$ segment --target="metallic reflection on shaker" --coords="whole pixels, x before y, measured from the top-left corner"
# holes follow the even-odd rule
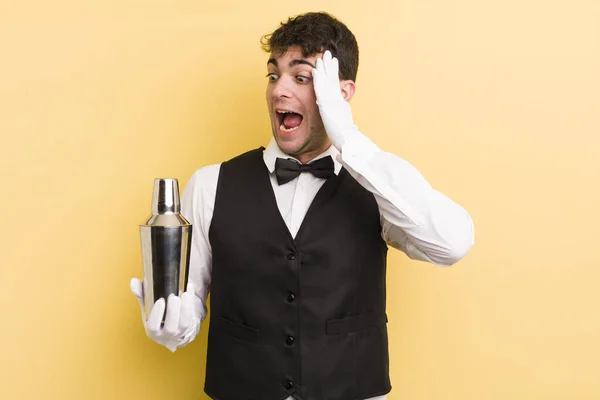
[[[173,294],[179,296],[185,291],[188,279],[192,231],[192,226],[180,213],[180,202],[179,187],[177,179],[165,179],[159,178],[154,180],[154,186],[152,202],[152,214],[145,224],[140,226],[143,268],[143,282],[145,315],[148,317],[155,302],[161,298],[168,300],[169,295]]]

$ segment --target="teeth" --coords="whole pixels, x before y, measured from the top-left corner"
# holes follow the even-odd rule
[[[285,132],[292,132],[299,128],[299,126],[294,127],[292,128],[286,129],[283,123],[282,125],[281,123],[280,128],[281,130]]]
[[[280,128],[281,131],[288,133],[292,132],[298,129],[299,127],[299,126],[292,128],[288,128],[290,129],[285,128],[284,124],[282,123],[279,128]],[[280,114],[294,113],[295,112],[284,110],[276,110],[277,113]]]

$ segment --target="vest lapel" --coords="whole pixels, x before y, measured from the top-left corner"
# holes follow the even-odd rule
[[[304,228],[306,220],[309,218],[313,209],[320,204],[326,201],[335,194],[340,185],[347,177],[347,173],[346,169],[342,167],[338,174],[332,177],[328,178],[326,182],[320,188],[308,209],[306,214],[298,230],[296,237],[299,237]],[[294,238],[289,230],[279,209],[270,179],[270,173],[264,162],[262,156],[262,152],[260,152],[260,163],[262,167],[264,179],[260,179],[260,187],[257,188],[259,193],[268,193],[265,205],[268,204],[271,209],[275,210],[282,227],[285,231],[290,239],[295,243]]]
[[[347,172],[345,168],[343,168],[339,171],[338,175],[328,178],[326,182],[323,184],[310,205],[297,233],[296,238],[299,238],[304,230],[306,224],[305,223],[311,216],[315,207],[317,207],[325,202],[333,196],[337,191],[341,184],[347,177]]]

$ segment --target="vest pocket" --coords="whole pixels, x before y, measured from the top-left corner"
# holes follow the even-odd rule
[[[219,317],[217,321],[218,321],[218,330],[223,332],[233,337],[246,342],[253,343],[258,343],[259,339],[259,330],[242,324],[237,323],[223,317]]]
[[[375,327],[384,327],[387,321],[387,315],[380,315],[371,311],[370,313],[338,319],[329,320],[326,325],[327,335],[345,334],[359,331]]]
[[[353,398],[364,399],[388,393],[391,388],[389,378],[389,361],[387,331],[387,317],[385,313],[368,312],[361,315],[327,321],[327,336],[344,335],[351,340],[352,367],[353,387]]]

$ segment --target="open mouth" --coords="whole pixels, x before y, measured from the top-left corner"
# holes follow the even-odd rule
[[[303,120],[303,116],[301,114],[291,111],[278,109],[276,112],[278,125],[280,130],[287,133],[295,131],[299,127]]]

